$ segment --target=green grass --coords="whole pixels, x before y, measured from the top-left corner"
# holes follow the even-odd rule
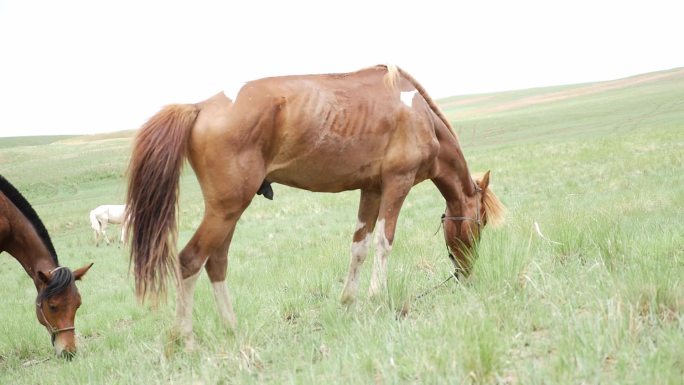
[[[684,159],[684,85],[679,75],[653,82],[490,114],[479,114],[454,107],[453,114],[472,171],[492,169],[492,185],[510,211],[504,228],[485,231],[472,277],[464,285],[449,284],[416,301],[412,297],[445,279],[450,267],[441,237],[435,233],[445,203],[429,181],[412,189],[401,215],[389,269],[388,294],[373,300],[366,298],[371,261],[364,264],[360,299],[350,311],[339,304],[355,219],[359,193],[317,194],[275,185],[275,201],[256,198],[238,225],[231,250],[229,280],[240,327],[234,336],[219,321],[208,281],[204,275],[198,282],[194,318],[198,349],[193,353],[173,349],[167,337],[174,318],[173,301],[157,310],[136,304],[125,250],[115,246],[95,248],[86,214],[98,204],[122,202],[130,139],[74,140],[25,147],[18,141],[7,147],[0,138],[0,172],[27,196],[48,227],[63,265],[74,267],[96,262],[80,286],[84,304],[76,317],[81,352],[72,363],[53,358],[48,335],[36,320],[32,304],[36,290],[21,268],[9,255],[0,266],[0,310],[0,384],[86,383],[129,384],[332,383],[681,384],[684,371]],[[185,244],[199,223],[203,208],[199,187],[191,172],[184,173],[181,187],[180,244]],[[523,97],[579,87],[568,86],[493,95],[487,102],[489,107]],[[533,227],[536,221],[549,241],[540,238]]]

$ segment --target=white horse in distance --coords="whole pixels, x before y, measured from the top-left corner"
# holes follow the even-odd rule
[[[123,224],[125,216],[125,205],[101,205],[90,212],[90,223],[95,232],[96,246],[99,246],[100,238],[103,235],[108,246],[110,242],[106,234],[106,229],[108,224],[114,224],[121,225],[121,243],[125,243],[125,235],[126,226]]]

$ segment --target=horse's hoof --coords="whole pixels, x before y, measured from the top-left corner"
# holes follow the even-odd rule
[[[340,299],[340,302],[344,305],[348,307],[352,306],[355,302],[356,300],[355,296],[352,295],[348,293],[343,293]]]

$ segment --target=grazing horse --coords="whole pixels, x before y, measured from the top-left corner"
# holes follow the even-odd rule
[[[202,266],[206,269],[212,284],[220,315],[234,329],[236,320],[225,281],[229,247],[237,221],[257,192],[271,195],[270,183],[277,183],[317,192],[337,192],[361,189],[356,229],[353,235],[349,268],[341,299],[345,304],[354,302],[359,286],[359,270],[367,255],[375,233],[375,259],[369,291],[370,296],[380,293],[386,285],[388,257],[392,248],[397,220],[404,199],[415,184],[430,178],[446,200],[446,210],[442,220],[449,257],[460,274],[468,274],[471,266],[469,257],[484,225],[502,221],[503,207],[489,187],[489,172],[477,183],[472,179],[455,133],[447,119],[421,85],[409,74],[395,66],[381,65],[351,73],[273,77],[247,82],[233,101],[222,92],[198,104],[168,105],[146,122],[137,134],[130,163],[127,197],[127,218],[132,236],[131,251],[138,297],[143,299],[165,293],[166,277],[174,273],[178,279],[177,324],[187,345],[192,343],[192,311],[195,283]],[[196,173],[205,201],[204,217],[198,229],[176,259],[173,255],[175,250],[179,174],[186,156]]]
[[[46,229],[36,213],[26,200],[4,177],[0,176],[0,252],[5,251],[17,259],[34,282],[38,293],[35,304],[38,321],[45,326],[50,334],[56,354],[71,358],[76,353],[75,332],[75,314],[81,303],[81,297],[74,282],[81,279],[93,264],[87,265],[74,271],[59,265],[57,255]]]
[[[96,246],[99,246],[100,237],[103,236],[108,246],[110,242],[106,234],[106,229],[108,224],[116,224],[121,225],[121,235],[120,242],[125,243],[126,227],[123,223],[125,216],[125,205],[101,205],[91,211],[89,215],[91,226],[95,232],[95,236]]]

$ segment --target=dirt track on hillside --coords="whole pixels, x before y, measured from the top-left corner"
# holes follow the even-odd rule
[[[650,74],[603,82],[561,91],[550,92],[548,93],[521,98],[513,101],[504,102],[500,104],[482,108],[475,109],[459,114],[461,117],[496,113],[540,104],[559,101],[571,98],[589,95],[612,90],[623,88],[667,78],[684,76],[684,68],[662,73]],[[460,105],[466,105],[491,98],[491,96],[483,96],[466,99],[456,102],[448,103],[449,107]]]

